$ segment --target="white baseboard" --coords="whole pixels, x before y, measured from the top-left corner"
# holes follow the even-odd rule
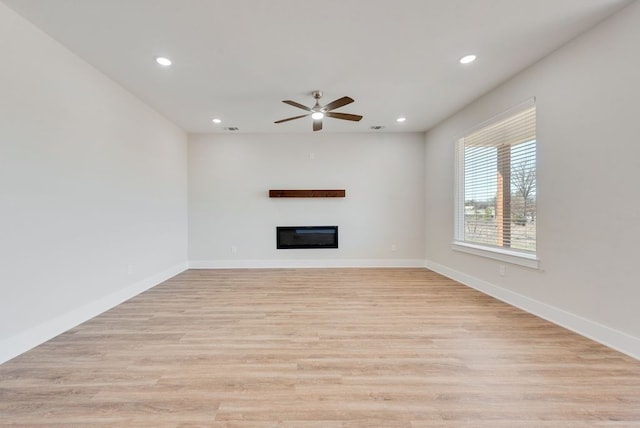
[[[291,259],[287,260],[198,260],[190,261],[189,266],[192,269],[231,269],[236,268],[240,269],[271,268],[352,268],[368,267],[370,268],[381,267],[385,267],[389,268],[394,267],[404,268],[413,267],[424,267],[424,260],[416,259],[328,259],[324,260],[320,259]]]
[[[640,338],[635,337],[572,313],[525,296],[447,267],[432,261],[427,260],[424,266],[429,269],[509,304],[581,335],[634,358],[640,360]]]
[[[184,271],[189,267],[186,262],[170,268],[144,279],[116,292],[47,321],[16,335],[0,341],[0,364],[5,362],[37,346],[70,329],[98,315]]]

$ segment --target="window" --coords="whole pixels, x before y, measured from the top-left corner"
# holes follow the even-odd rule
[[[536,177],[536,101],[532,99],[479,126],[458,141],[456,150],[457,168],[456,226],[454,248],[532,267],[537,267],[536,248],[537,200]]]

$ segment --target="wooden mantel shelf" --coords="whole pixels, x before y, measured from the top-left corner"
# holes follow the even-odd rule
[[[269,198],[301,198],[320,197],[324,198],[331,197],[345,197],[346,193],[344,189],[324,189],[302,190],[278,190],[271,189],[269,192]]]

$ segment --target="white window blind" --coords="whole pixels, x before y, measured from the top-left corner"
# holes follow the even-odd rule
[[[536,252],[537,193],[536,184],[536,101],[532,99],[477,127],[458,141],[456,153],[457,165],[457,184],[455,241],[489,249],[502,249],[530,255]]]

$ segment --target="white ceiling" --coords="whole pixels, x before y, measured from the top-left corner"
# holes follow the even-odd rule
[[[500,83],[626,5],[630,0],[326,0],[315,1],[279,0],[4,0],[2,1],[188,132],[225,132],[222,127],[238,127],[241,132],[312,132],[310,117],[275,125],[275,120],[306,113],[280,101],[288,98],[312,107],[311,90],[324,90],[323,104],[347,94],[356,102],[335,111],[364,115],[361,123],[326,118],[323,132],[368,132],[372,125],[385,125],[385,131],[404,132],[424,131]],[[477,53],[478,61],[465,67],[457,62],[466,53]],[[175,65],[165,69],[153,62],[156,56],[168,56]],[[214,126],[211,118],[220,117],[224,123]],[[402,125],[394,121],[400,115],[408,118]]]

